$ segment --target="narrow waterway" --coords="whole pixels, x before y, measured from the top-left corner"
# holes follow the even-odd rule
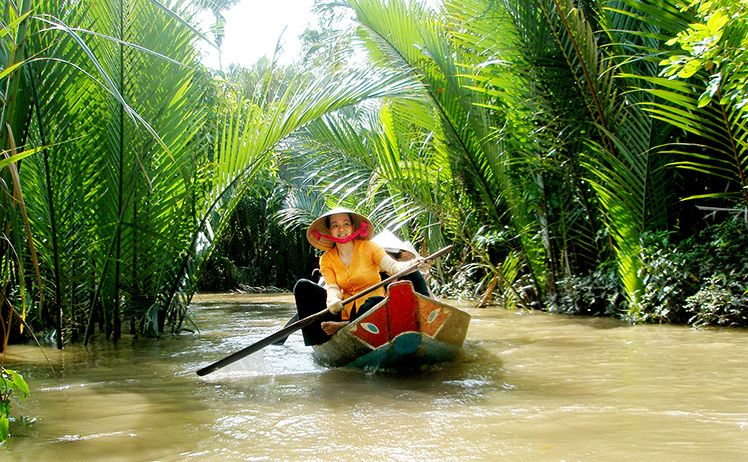
[[[0,461],[184,461],[262,461],[269,460],[372,461],[376,460],[427,461],[501,460],[514,461],[748,461],[748,330],[697,330],[672,326],[631,326],[611,320],[489,309],[473,309],[456,302],[473,316],[462,357],[457,361],[407,376],[319,367],[297,333],[282,347],[272,346],[203,378],[194,371],[278,330],[295,310],[288,295],[199,296],[193,306],[200,333],[161,340],[126,340],[115,346],[103,341],[84,349],[73,344],[61,352],[51,348],[43,350],[55,369],[53,374],[39,348],[12,345],[4,365],[21,371],[33,390],[30,399],[13,407],[13,415],[25,417],[11,425],[12,438],[0,448]]]

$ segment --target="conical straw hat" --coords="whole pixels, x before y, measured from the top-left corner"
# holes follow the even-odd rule
[[[406,251],[412,253],[414,257],[418,257],[419,254],[412,244],[408,241],[404,242],[388,229],[385,229],[370,239],[388,252],[396,254],[401,251]]]
[[[368,228],[366,233],[362,233],[358,238],[364,240],[370,239],[373,230],[373,226],[370,220],[363,215],[346,208],[341,207],[337,207],[325,213],[313,221],[306,232],[306,236],[311,245],[316,248],[323,251],[328,251],[334,247],[334,242],[319,236],[317,234],[329,235],[330,232],[327,226],[327,218],[333,215],[344,213],[349,214],[352,218],[352,222],[354,231],[361,228],[362,223],[366,223]]]

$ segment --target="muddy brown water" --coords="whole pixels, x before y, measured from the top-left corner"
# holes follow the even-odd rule
[[[290,295],[201,295],[192,306],[201,332],[157,340],[124,340],[118,346],[102,341],[85,348],[75,344],[62,351],[44,349],[56,372],[52,374],[39,348],[15,345],[10,348],[4,366],[21,371],[33,390],[29,400],[13,406],[12,438],[0,448],[0,461],[273,461],[277,460],[362,461],[396,460],[401,461],[748,461],[748,330],[695,330],[679,326],[630,326],[618,321],[496,309],[472,309],[465,303],[453,302],[473,315],[462,357],[457,361],[416,373],[401,374],[325,368],[317,365],[297,333],[282,347],[272,346],[202,378],[194,371],[278,330],[294,311]]]

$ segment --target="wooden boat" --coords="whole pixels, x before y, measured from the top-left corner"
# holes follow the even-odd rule
[[[314,346],[315,357],[322,364],[335,367],[344,366],[371,369],[393,369],[414,368],[425,365],[453,360],[461,349],[470,320],[470,315],[458,309],[414,292],[411,281],[399,281],[388,286],[386,298],[363,315],[340,330],[328,341],[323,344]]]

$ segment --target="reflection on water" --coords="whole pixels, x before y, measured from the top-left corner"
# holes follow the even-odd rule
[[[100,341],[87,349],[72,345],[62,352],[45,350],[58,373],[53,376],[37,348],[12,346],[5,365],[22,371],[33,389],[30,400],[14,407],[14,415],[26,415],[26,421],[12,424],[13,437],[0,450],[1,460],[33,461],[56,460],[174,461],[293,460],[483,460],[554,461],[563,460],[734,461],[748,459],[748,377],[744,371],[748,348],[748,332],[741,330],[696,331],[674,326],[630,326],[606,319],[581,319],[548,314],[468,309],[473,317],[462,356],[453,363],[434,366],[422,372],[402,374],[323,368],[316,364],[298,334],[292,335],[283,347],[271,346],[207,376],[198,378],[194,371],[278,330],[294,311],[289,295],[202,297],[194,306],[200,333],[155,341],[140,339],[115,345]]]

